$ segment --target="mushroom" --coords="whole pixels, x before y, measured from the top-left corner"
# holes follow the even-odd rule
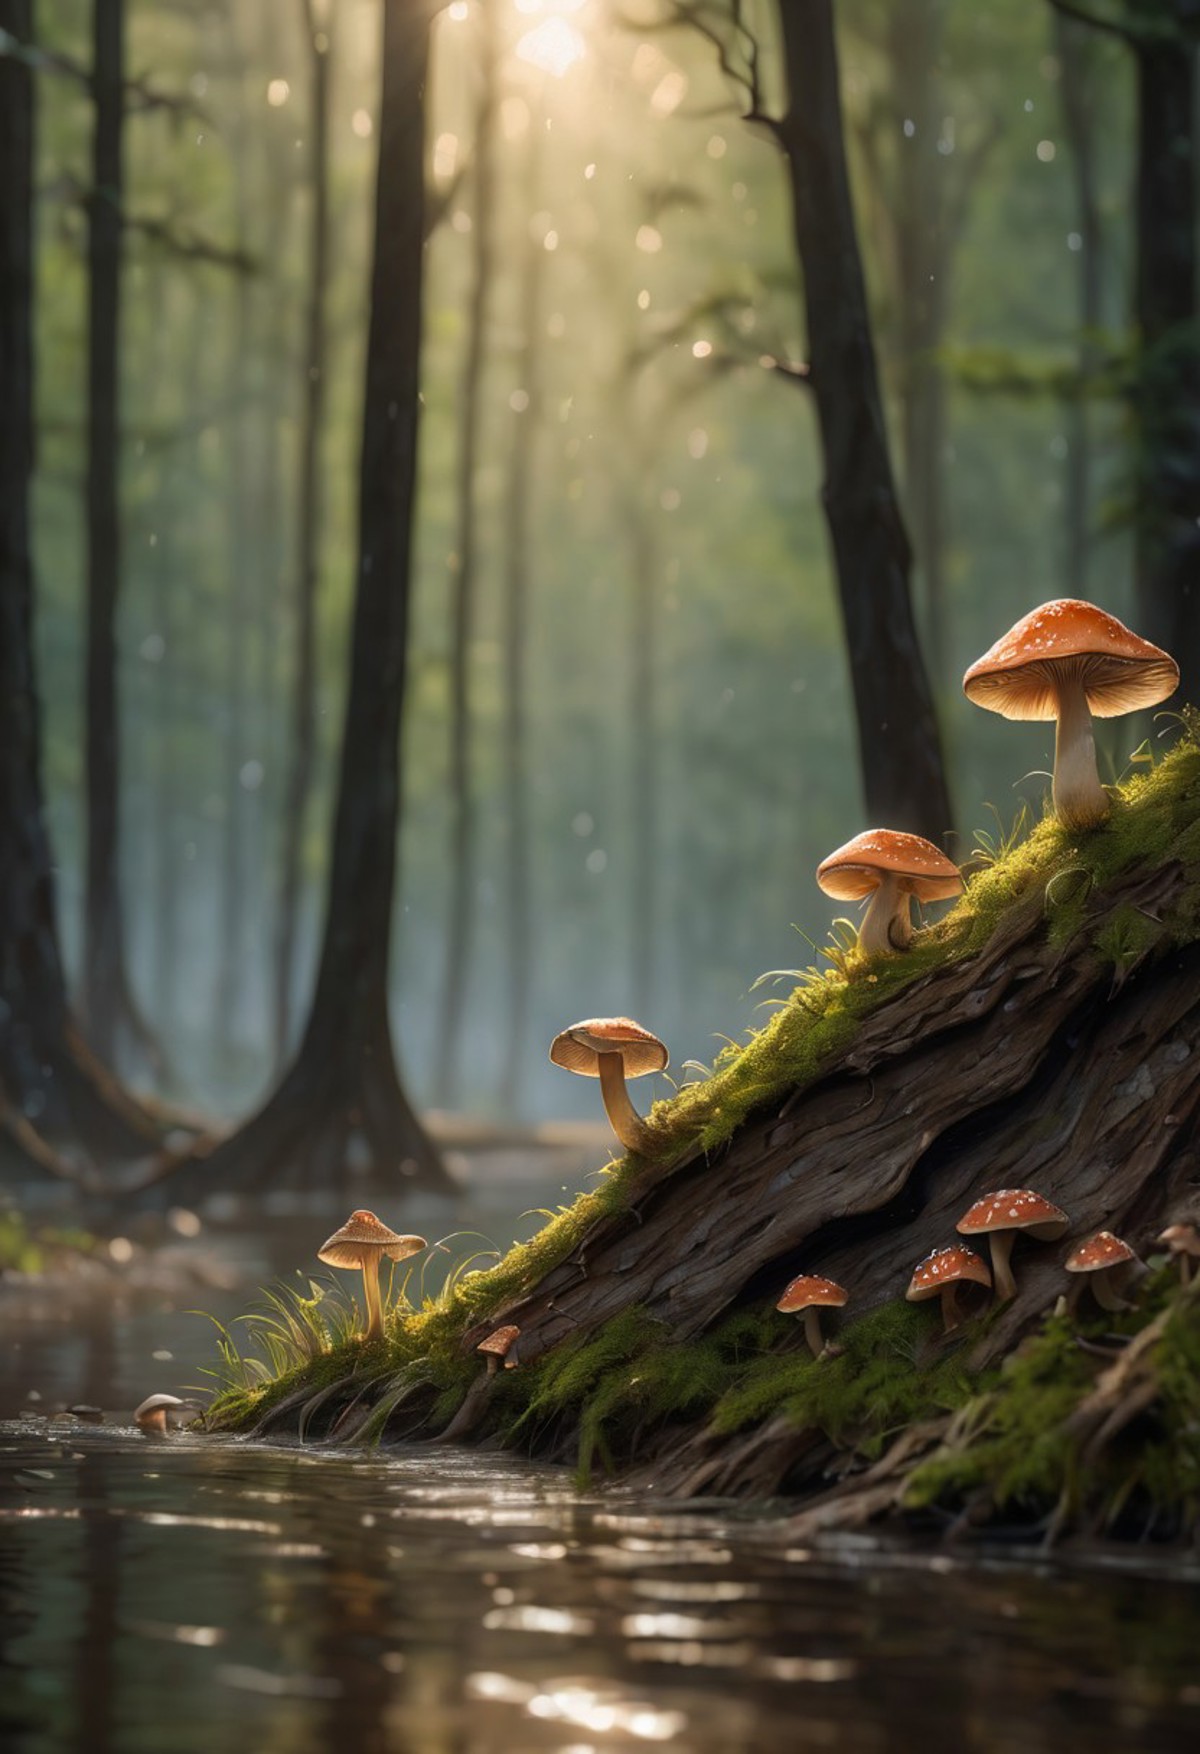
[[[169,1421],[178,1418],[177,1410],[184,1407],[185,1403],[178,1397],[164,1393],[157,1393],[146,1398],[134,1411],[135,1424],[147,1435],[165,1436],[169,1428]]]
[[[824,859],[815,874],[821,890],[838,900],[857,900],[871,896],[859,933],[859,948],[867,954],[908,948],[912,936],[911,897],[924,901],[948,900],[962,891],[962,878],[956,866],[934,844],[914,834],[874,828],[860,834]]]
[[[821,1307],[843,1307],[848,1300],[848,1294],[844,1288],[830,1279],[814,1275],[800,1275],[790,1282],[776,1306],[783,1313],[804,1313],[804,1328],[807,1341],[814,1356],[819,1357],[825,1348],[821,1332],[819,1311]]]
[[[1158,1237],[1158,1242],[1166,1247],[1178,1265],[1181,1285],[1185,1287],[1189,1285],[1192,1271],[1191,1262],[1200,1259],[1200,1232],[1195,1223],[1189,1221],[1173,1222]]]
[[[579,1075],[599,1077],[605,1109],[618,1140],[630,1151],[644,1153],[651,1147],[651,1134],[632,1104],[626,1088],[626,1079],[665,1069],[669,1057],[665,1045],[650,1032],[628,1017],[588,1019],[573,1025],[554,1038],[549,1053],[551,1062]]]
[[[963,1282],[975,1283],[990,1288],[992,1283],[991,1275],[984,1261],[965,1245],[954,1245],[933,1251],[920,1262],[914,1272],[906,1293],[906,1300],[914,1302],[940,1297],[945,1332],[951,1332],[964,1318],[958,1304],[958,1286]]]
[[[1095,1300],[1107,1311],[1121,1311],[1131,1307],[1121,1293],[1141,1263],[1131,1247],[1111,1232],[1102,1230],[1076,1246],[1065,1262],[1065,1269],[1070,1273],[1090,1275],[1088,1279],[1079,1281],[1079,1289],[1085,1283],[1090,1284]],[[1073,1292],[1072,1303],[1077,1298]]]
[[[1024,1232],[1037,1241],[1055,1241],[1066,1233],[1069,1222],[1067,1215],[1054,1204],[1031,1189],[1002,1189],[985,1194],[976,1200],[955,1226],[959,1233],[971,1237],[988,1234],[996,1301],[1004,1302],[1016,1295],[1016,1286],[1010,1266],[1010,1254],[1018,1233]]]
[[[1114,717],[1156,704],[1174,692],[1179,682],[1179,666],[1167,653],[1133,633],[1116,618],[1088,602],[1073,598],[1050,601],[1027,614],[964,673],[963,690],[975,704],[1014,720],[1057,720],[1053,801],[1058,818],[1068,829],[1079,830],[1099,825],[1109,813],[1111,803],[1098,777],[1091,716]]]
[[[502,1359],[506,1369],[515,1368],[518,1361],[512,1349],[520,1334],[520,1327],[508,1324],[495,1330],[477,1345],[476,1351],[485,1356],[488,1376],[498,1373]]]
[[[427,1247],[426,1240],[421,1236],[397,1234],[379,1220],[373,1212],[359,1209],[353,1212],[345,1224],[325,1241],[318,1253],[318,1259],[325,1264],[344,1269],[360,1268],[363,1275],[367,1322],[364,1338],[382,1338],[384,1332],[382,1302],[379,1283],[380,1260],[385,1256],[394,1261],[401,1261],[414,1255]]]

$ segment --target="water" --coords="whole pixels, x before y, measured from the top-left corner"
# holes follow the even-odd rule
[[[0,1384],[0,1413],[24,1412],[0,1425],[0,1745],[6,1754],[187,1754],[399,1750],[403,1754],[584,1754],[662,1746],[687,1754],[756,1754],[771,1751],[1089,1750],[1194,1751],[1200,1738],[1200,1564],[1133,1553],[1103,1560],[920,1549],[853,1539],[819,1551],[792,1546],[779,1520],[729,1505],[657,1506],[616,1493],[577,1496],[567,1475],[502,1456],[416,1445],[372,1456],[193,1437],[143,1438],[127,1411],[144,1393],[196,1383],[210,1348],[204,1323],[155,1302],[20,1332]],[[46,1416],[57,1403],[91,1399],[116,1409],[102,1427]]]

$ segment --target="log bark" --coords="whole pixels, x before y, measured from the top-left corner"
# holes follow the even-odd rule
[[[695,1338],[727,1311],[773,1295],[799,1271],[820,1273],[852,1288],[851,1318],[902,1295],[917,1260],[954,1239],[956,1219],[987,1188],[1033,1185],[1068,1211],[1072,1229],[1060,1248],[1021,1251],[1017,1296],[991,1324],[974,1360],[981,1365],[1003,1354],[1063,1289],[1060,1256],[1070,1242],[1105,1226],[1144,1243],[1200,1177],[1200,941],[1115,964],[1093,949],[1095,937],[1121,908],[1160,920],[1185,909],[1196,877],[1175,861],[1133,874],[1096,900],[1076,942],[1063,949],[1049,943],[1041,891],[1013,910],[984,949],[919,979],[865,1020],[851,1049],[815,1083],[783,1098],[745,1125],[722,1152],[647,1170],[631,1190],[629,1207],[594,1224],[580,1247],[529,1291],[463,1337],[468,1349],[496,1325],[519,1325],[522,1366],[636,1306],[662,1325],[664,1342]],[[721,1438],[701,1426],[660,1432],[636,1457],[659,1490],[792,1490],[820,1479],[832,1455],[822,1436],[781,1426]],[[569,1453],[578,1433],[560,1424],[553,1436],[556,1453]]]

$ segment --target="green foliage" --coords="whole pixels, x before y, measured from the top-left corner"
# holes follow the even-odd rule
[[[31,1224],[15,1207],[3,1206],[0,1210],[0,1273],[15,1272],[30,1276],[41,1275],[70,1256],[87,1256],[95,1253],[99,1245],[94,1237],[80,1228]]]

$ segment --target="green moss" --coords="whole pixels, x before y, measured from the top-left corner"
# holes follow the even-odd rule
[[[1134,1501],[1193,1520],[1200,1505],[1200,1326],[1195,1293],[1180,1292],[1173,1269],[1163,1269],[1141,1291],[1136,1309],[1119,1315],[1098,1313],[1080,1318],[1053,1315],[1006,1362],[995,1382],[967,1405],[960,1431],[912,1473],[906,1501],[915,1508],[936,1504],[956,1509],[980,1494],[1008,1513],[1040,1518],[1058,1506],[1109,1525]],[[1128,1342],[1154,1321],[1162,1327],[1143,1357],[1138,1382],[1149,1382],[1155,1392],[1152,1404],[1100,1443],[1092,1426],[1083,1432],[1072,1419],[1096,1385],[1105,1364],[1079,1340],[1110,1348],[1114,1333]]]

